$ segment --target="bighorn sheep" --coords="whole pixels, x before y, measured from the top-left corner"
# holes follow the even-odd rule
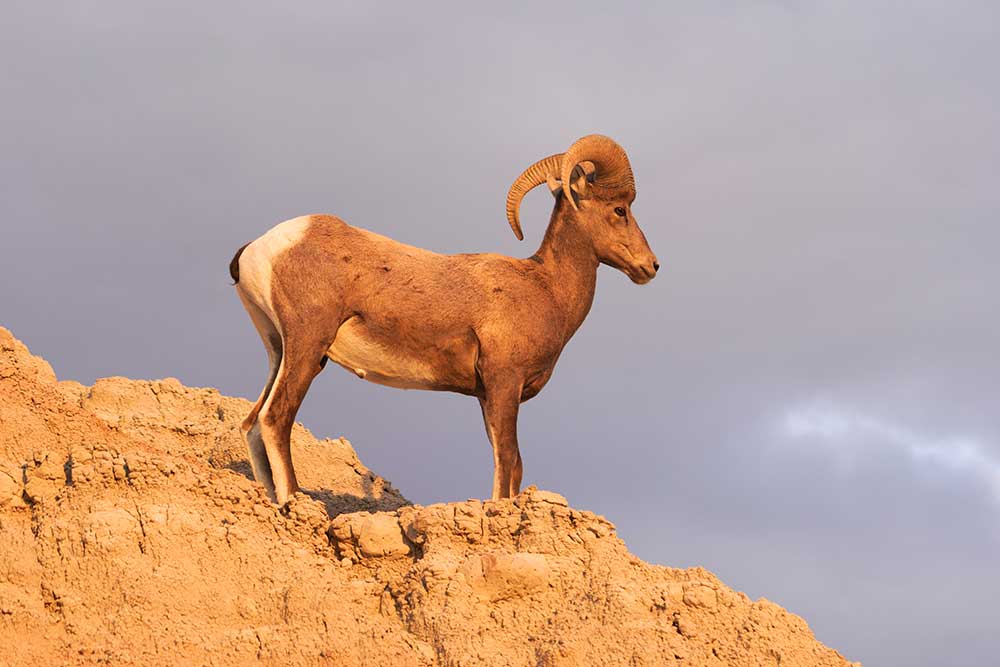
[[[240,298],[264,342],[270,361],[269,377],[253,409],[242,424],[255,477],[277,503],[285,503],[298,488],[290,453],[290,434],[297,411],[311,383],[329,358],[363,379],[393,387],[451,391],[478,397],[494,457],[493,499],[519,494],[523,468],[516,433],[519,404],[535,396],[548,381],[562,350],[587,315],[594,296],[598,265],[604,263],[622,271],[635,283],[646,284],[660,267],[630,209],[635,196],[633,173],[625,151],[607,136],[591,135],[577,141],[565,153],[552,155],[528,167],[511,186],[506,203],[507,220],[519,240],[524,239],[519,220],[519,202],[528,191],[546,182],[557,202],[538,252],[524,260],[493,254],[440,255],[352,226],[333,216],[311,215],[285,221],[237,251],[229,267]]]

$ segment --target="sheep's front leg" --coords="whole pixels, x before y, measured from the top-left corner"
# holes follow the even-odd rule
[[[493,448],[495,468],[492,496],[494,500],[513,496],[519,494],[522,475],[522,463],[517,440],[517,421],[521,392],[521,383],[509,381],[487,385],[485,394],[480,400],[486,430]]]

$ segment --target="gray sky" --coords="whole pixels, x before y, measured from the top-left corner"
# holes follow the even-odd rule
[[[657,281],[640,288],[605,266],[594,307],[542,394],[522,408],[520,427],[527,482],[561,492],[576,506],[606,514],[638,556],[672,566],[704,565],[750,596],[765,596],[804,616],[822,641],[869,665],[985,664],[996,656],[1000,498],[998,225],[1000,14],[993,3],[690,2],[619,6],[581,2],[468,10],[468,4],[342,5],[330,2],[264,7],[247,3],[6,2],[0,34],[0,226],[0,321],[52,362],[60,376],[89,383],[100,376],[164,377],[255,398],[266,373],[264,350],[227,279],[232,251],[284,218],[324,211],[407,242],[444,252],[494,251],[529,256],[540,241],[552,202],[542,188],[524,201],[525,243],[516,242],[503,217],[505,190],[523,167],[590,132],[608,133],[629,150],[639,186],[635,212],[663,266]],[[299,418],[319,436],[347,435],[365,462],[423,504],[488,494],[492,461],[474,398],[372,386],[332,366],[315,383]]]

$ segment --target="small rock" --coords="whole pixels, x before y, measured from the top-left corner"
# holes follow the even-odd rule
[[[542,490],[536,490],[531,495],[531,499],[534,501],[547,503],[559,506],[568,507],[568,502],[565,497],[553,492]]]
[[[359,525],[357,544],[361,555],[369,557],[384,557],[403,556],[410,553],[410,548],[405,539],[401,528],[397,519],[394,515],[386,513],[377,513],[365,518]]]
[[[683,595],[683,602],[689,606],[708,609],[714,609],[717,605],[717,595],[714,589],[704,585],[698,584],[686,588]]]
[[[21,496],[22,487],[21,483],[9,472],[0,469],[0,505],[4,505],[11,501],[17,496]]]
[[[486,553],[469,557],[461,569],[471,587],[481,598],[494,602],[500,600],[521,597],[546,585],[550,577],[550,571],[546,557],[542,554],[536,553],[519,552],[514,554],[504,553]]]
[[[692,638],[697,636],[698,630],[697,625],[688,617],[682,614],[675,619],[675,624],[680,634],[685,637]]]
[[[599,520],[587,525],[587,530],[594,534],[596,537],[601,538],[606,537],[611,534],[613,527],[611,524],[603,520]]]

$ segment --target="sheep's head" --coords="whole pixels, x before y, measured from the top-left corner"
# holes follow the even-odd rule
[[[562,195],[571,209],[568,213],[576,229],[590,241],[599,260],[625,273],[634,283],[645,284],[656,275],[659,265],[630,209],[636,194],[633,174],[625,151],[616,142],[602,135],[590,135],[575,142],[566,153],[554,155],[537,162],[526,170],[511,187],[507,200],[508,221],[518,239],[523,239],[518,213],[520,201],[529,189],[546,182],[557,199]]]

